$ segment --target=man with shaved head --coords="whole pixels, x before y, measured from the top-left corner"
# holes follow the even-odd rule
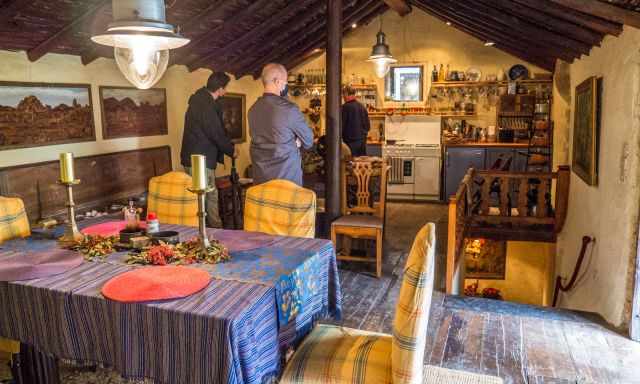
[[[251,138],[250,151],[253,169],[254,184],[259,184],[274,179],[286,179],[302,186],[302,163],[300,151],[300,147],[307,149],[313,145],[313,134],[298,106],[286,98],[288,90],[287,79],[287,72],[284,66],[273,63],[265,66],[262,72],[262,80],[264,87],[264,93],[249,110],[248,116]]]

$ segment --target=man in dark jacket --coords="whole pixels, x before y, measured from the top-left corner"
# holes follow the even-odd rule
[[[342,119],[342,140],[348,145],[351,150],[353,157],[362,156],[366,156],[366,146],[367,136],[370,129],[370,123],[368,113],[366,109],[356,98],[356,92],[354,88],[348,86],[343,89],[343,95],[345,102],[342,107],[341,113]]]
[[[191,154],[205,155],[209,182],[214,190],[207,195],[207,214],[209,226],[216,228],[223,227],[218,210],[218,192],[215,188],[215,170],[217,163],[224,164],[224,155],[236,157],[236,150],[233,144],[226,134],[223,123],[221,99],[226,93],[225,89],[230,80],[229,76],[222,72],[216,72],[210,76],[205,87],[198,89],[189,99],[185,120],[181,153],[181,163],[187,173],[191,175]]]

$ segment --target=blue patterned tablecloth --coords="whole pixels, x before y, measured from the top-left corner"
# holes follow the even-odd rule
[[[231,253],[232,261],[223,264],[197,266],[209,271],[214,279],[203,291],[183,299],[169,301],[127,304],[106,300],[99,292],[106,281],[134,267],[123,264],[124,254],[113,254],[103,262],[87,262],[69,272],[47,278],[0,284],[0,336],[17,339],[62,358],[106,364],[128,378],[150,378],[163,383],[261,383],[265,378],[279,374],[282,352],[299,342],[318,319],[329,316],[340,318],[341,300],[335,255],[332,244],[325,240],[282,237],[274,237],[267,247]],[[42,249],[57,244],[48,240],[3,243],[0,248],[25,247]],[[165,230],[178,229],[184,240],[196,234],[192,227],[164,226]],[[211,230],[214,238],[218,230]]]

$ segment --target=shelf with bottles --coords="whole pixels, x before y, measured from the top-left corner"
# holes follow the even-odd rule
[[[290,88],[322,88],[322,89],[326,88],[326,84],[322,83],[313,83],[315,84],[310,83],[288,82]],[[352,84],[350,86],[357,90],[364,90],[377,91],[377,84]]]
[[[430,83],[434,87],[470,87],[493,86],[508,86],[510,82],[508,81],[438,81]],[[515,83],[521,85],[548,85],[552,84],[553,80],[551,79],[528,79],[524,80],[515,80]]]

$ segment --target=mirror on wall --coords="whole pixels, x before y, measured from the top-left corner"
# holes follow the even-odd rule
[[[385,79],[385,100],[389,101],[406,102],[418,102],[423,100],[424,79],[423,72],[423,66],[419,65],[404,66],[400,65],[391,67],[389,72]]]

